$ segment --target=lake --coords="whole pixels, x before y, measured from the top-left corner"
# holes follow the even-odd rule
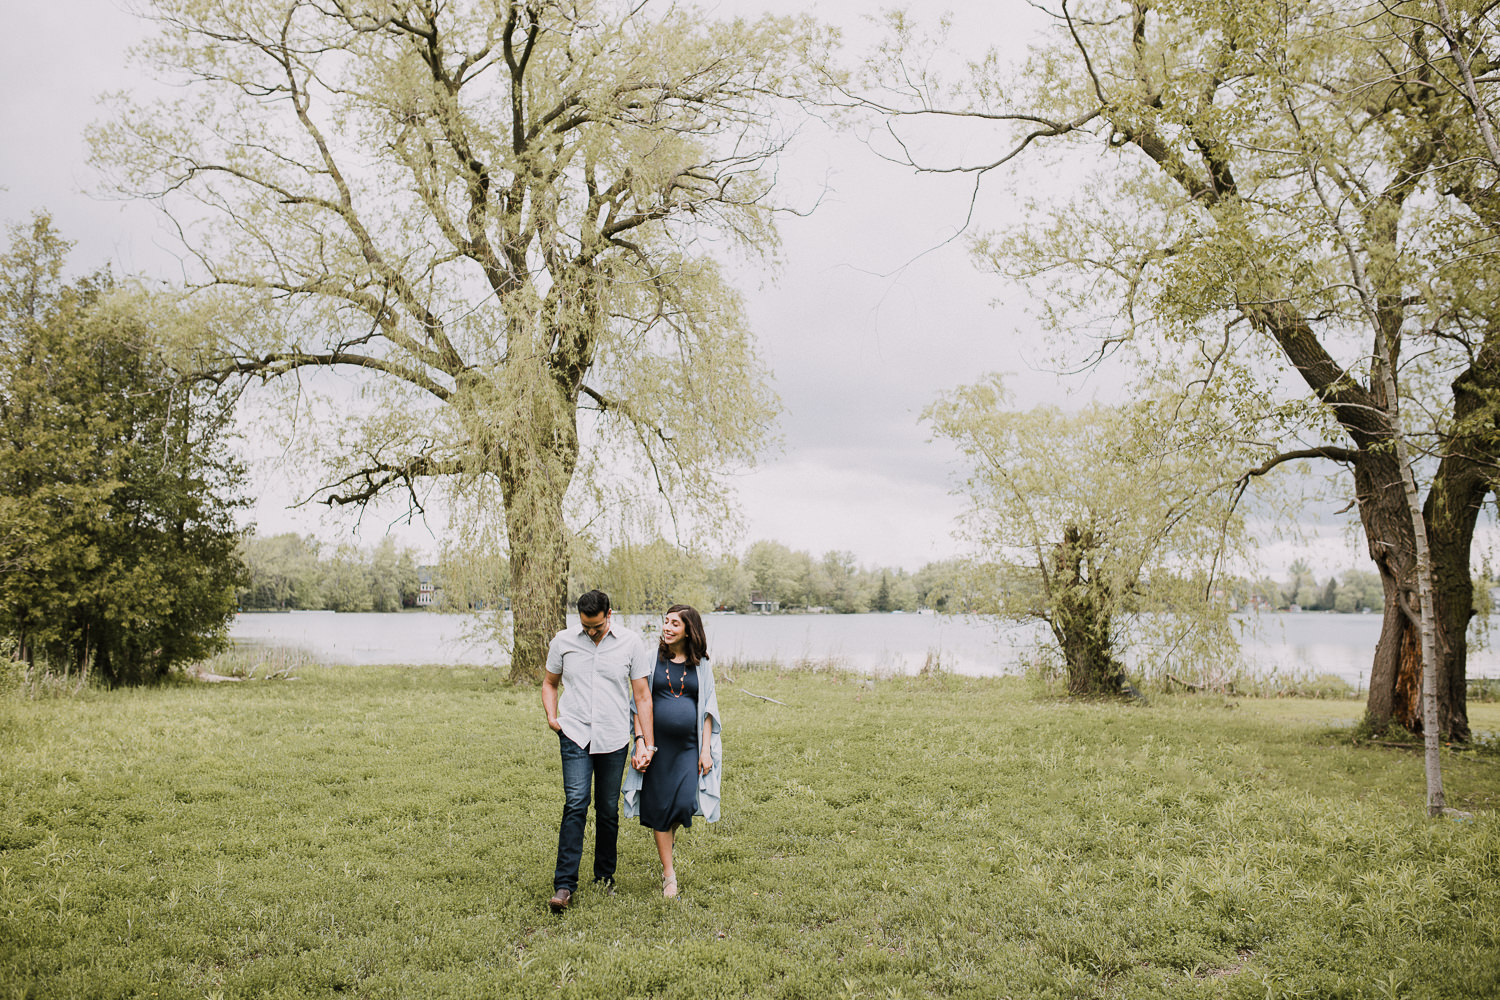
[[[831,663],[860,672],[915,673],[933,656],[945,670],[976,675],[1014,673],[1035,642],[1036,627],[999,626],[988,620],[927,614],[797,615],[714,615],[705,618],[711,655],[720,662],[735,660]],[[497,664],[502,658],[494,644],[471,635],[478,622],[476,616],[425,612],[346,614],[323,611],[237,615],[229,633],[236,642],[297,646],[326,662],[350,664]],[[1276,613],[1244,616],[1243,656],[1258,673],[1333,673],[1354,684],[1364,685],[1380,627],[1380,616],[1371,614]],[[1500,677],[1500,656],[1492,649],[1470,650],[1468,677]],[[633,629],[656,618],[626,619]]]

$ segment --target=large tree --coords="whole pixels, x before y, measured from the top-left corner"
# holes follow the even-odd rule
[[[69,285],[62,282],[67,245],[43,216],[12,231],[10,248],[0,258],[0,632],[15,640],[17,655],[34,668],[127,685],[161,678],[175,665],[206,656],[223,643],[243,568],[236,554],[242,472],[228,451],[232,401],[191,384],[173,364],[174,352],[157,324],[162,319],[112,294],[107,274]]]
[[[1266,454],[1255,474],[1303,457],[1341,463],[1386,595],[1383,628],[1373,662],[1367,717],[1378,728],[1394,720],[1421,730],[1420,534],[1424,524],[1431,541],[1439,724],[1444,734],[1466,739],[1466,630],[1473,610],[1470,555],[1478,513],[1496,478],[1500,327],[1491,262],[1500,200],[1473,98],[1497,82],[1489,60],[1496,33],[1494,4],[1455,6],[1457,48],[1443,42],[1432,3],[1155,0],[1084,0],[1050,5],[1055,33],[1011,84],[1001,80],[994,59],[977,64],[973,78],[957,83],[910,75],[913,34],[904,21],[882,63],[880,108],[895,124],[934,114],[984,127],[992,153],[963,164],[910,161],[923,169],[962,169],[980,176],[1049,158],[1078,183],[1074,197],[1042,198],[1025,230],[1001,234],[976,246],[985,264],[1047,289],[1047,320],[1072,340],[1092,332],[1097,355],[1147,339],[1208,358],[1221,381],[1282,407],[1267,414],[1284,426],[1267,444],[1303,439]],[[1427,480],[1419,518],[1413,517],[1403,483],[1411,467]],[[1398,454],[1404,441],[1417,453],[1409,465]]]
[[[435,480],[498,493],[509,549],[514,615],[513,680],[537,680],[549,636],[564,623],[568,550],[564,503],[581,467],[591,482],[614,473],[678,502],[717,502],[716,470],[752,461],[775,408],[736,297],[710,251],[774,249],[769,163],[787,139],[771,105],[802,86],[810,50],[823,36],[803,19],[718,23],[692,9],[605,0],[155,0],[146,9],[163,30],[148,56],[164,77],[185,85],[181,102],[123,109],[97,136],[96,149],[126,192],[157,198],[182,228],[199,283],[267,306],[269,321],[222,340],[218,371],[273,378],[329,366],[368,376],[373,395],[331,453],[319,500],[360,506],[392,493],[419,507]]]
[[[751,576],[753,589],[759,600],[766,602],[774,602],[787,609],[797,603],[806,603],[799,591],[799,580],[805,576],[802,564],[808,561],[806,555],[795,553],[782,543],[768,540],[758,540],[747,548],[743,561],[745,569]]]
[[[273,536],[248,536],[241,543],[240,556],[247,569],[247,583],[239,598],[241,607],[253,609],[306,610],[324,608],[323,570],[319,560],[319,542],[312,536],[303,537],[293,533],[284,533]]]
[[[960,490],[970,504],[964,519],[967,535],[987,570],[973,575],[992,612],[1014,620],[1044,622],[1066,670],[1070,694],[1119,694],[1125,682],[1128,654],[1142,673],[1211,675],[1220,660],[1232,656],[1238,647],[1228,625],[1229,603],[1218,594],[1226,556],[1239,551],[1244,530],[1232,494],[1220,489],[1235,449],[1218,446],[1205,432],[1222,424],[1213,400],[1165,389],[1122,406],[1091,404],[1072,414],[1051,405],[1016,412],[1001,379],[993,376],[944,395],[924,413],[937,434],[955,443],[967,466]]]

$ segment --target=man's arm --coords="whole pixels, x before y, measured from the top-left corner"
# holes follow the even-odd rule
[[[654,750],[646,751],[644,747],[655,747],[650,678],[655,666],[655,652],[642,637],[638,637],[636,648],[633,652],[630,673],[632,694],[636,710],[632,743],[632,765],[637,770],[644,770],[654,755]],[[644,737],[644,744],[635,737]]]
[[[654,730],[651,693],[648,681],[642,678],[632,679],[631,686],[636,709],[635,724],[636,733],[632,735],[632,751],[631,764],[637,771],[643,771],[654,755]],[[644,739],[644,744],[637,738],[638,736]]]
[[[558,636],[554,636],[549,643],[544,669],[541,690],[542,703],[547,723],[552,730],[561,732],[561,725],[558,717],[559,687],[563,671],[563,652],[560,646]]]
[[[654,733],[654,723],[652,711],[652,697],[648,681],[644,679],[632,679],[632,691],[635,702],[638,734],[644,736],[647,745],[655,746]]]
[[[560,731],[561,727],[558,716],[559,683],[562,674],[557,674],[544,670],[543,679],[541,687],[541,698],[547,722],[550,728],[555,731]]]

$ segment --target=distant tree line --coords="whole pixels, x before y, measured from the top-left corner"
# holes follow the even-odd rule
[[[413,550],[399,547],[388,537],[367,550],[351,544],[328,546],[313,537],[287,533],[264,537],[248,536],[240,544],[240,554],[248,570],[248,584],[237,593],[241,610],[328,610],[346,612],[389,612],[417,606],[422,573]]]
[[[1299,560],[1290,566],[1288,579],[1279,583],[1265,576],[1246,589],[1243,583],[1239,584],[1238,604],[1256,606],[1277,610],[1288,610],[1294,606],[1305,611],[1330,611],[1349,613],[1382,610],[1384,601],[1383,587],[1377,572],[1348,569],[1337,577],[1329,576],[1322,583],[1305,561]]]
[[[901,568],[862,566],[851,551],[829,551],[819,557],[770,540],[751,543],[742,556],[687,551],[663,538],[646,543],[617,545],[605,554],[586,546],[573,554],[570,587],[573,594],[596,586],[610,594],[615,607],[626,612],[651,612],[680,601],[704,610],[794,612],[823,611],[836,613],[911,612],[924,608],[955,612],[978,610],[967,582],[970,572],[962,561],[933,562],[914,573]]]
[[[605,553],[577,540],[570,575],[571,596],[596,587],[610,594],[615,608],[627,613],[655,612],[680,601],[704,610],[856,613],[931,610],[959,613],[983,611],[972,583],[976,569],[960,559],[930,563],[914,573],[901,568],[862,566],[851,551],[829,551],[820,558],[773,541],[755,541],[742,556],[688,551],[662,538],[648,543],[619,545]],[[434,567],[421,565],[417,553],[386,538],[371,549],[344,543],[333,547],[311,536],[288,533],[264,537],[246,536],[239,550],[248,572],[248,583],[237,593],[241,610],[394,611],[416,607],[424,573],[432,585],[437,610],[506,605],[510,595],[509,563],[504,559],[475,562],[457,553],[446,553]]]
[[[863,613],[932,611],[957,614],[994,613],[996,592],[1025,593],[1028,583],[1005,566],[965,559],[934,561],[913,572],[902,568],[860,565],[851,551],[828,551],[820,557],[767,539],[754,542],[741,555],[688,552],[662,538],[648,543],[617,546],[606,553],[586,548],[574,555],[569,591],[575,594],[596,586],[610,594],[617,609],[633,613],[658,610],[678,601],[704,609],[734,611]],[[1351,613],[1382,610],[1384,594],[1378,573],[1354,569],[1324,576],[1299,559],[1289,568],[1287,579],[1225,577],[1217,596],[1233,609],[1328,611]]]
[[[1000,578],[1012,573],[1005,566],[962,559],[934,561],[918,569],[860,564],[853,552],[833,550],[819,556],[769,540],[755,541],[740,554],[688,551],[660,537],[647,543],[621,544],[603,553],[583,540],[576,541],[569,575],[571,596],[596,587],[610,594],[615,607],[625,613],[651,613],[680,601],[710,611],[785,613],[867,613],[932,611],[955,614],[993,613],[996,590],[1024,592],[1026,581]],[[247,536],[239,550],[248,571],[248,584],[237,592],[241,610],[395,611],[417,607],[424,574],[434,587],[434,607],[442,610],[505,605],[509,597],[508,564],[503,560],[480,571],[449,554],[432,567],[421,564],[418,553],[388,538],[368,549],[349,544],[330,545],[312,537],[289,533],[263,537]],[[1242,609],[1360,612],[1381,610],[1383,594],[1377,573],[1352,569],[1324,578],[1300,560],[1291,565],[1287,579],[1230,577],[1220,589],[1220,597],[1232,607]]]

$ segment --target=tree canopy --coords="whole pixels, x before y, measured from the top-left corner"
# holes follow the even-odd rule
[[[440,480],[469,496],[467,509],[503,513],[515,613],[512,678],[537,680],[550,633],[562,625],[569,555],[566,504],[592,515],[615,482],[626,497],[666,496],[670,514],[723,508],[717,472],[752,462],[776,409],[737,296],[721,274],[721,252],[774,253],[772,161],[789,137],[770,106],[804,86],[825,34],[804,18],[719,23],[692,9],[608,0],[483,2],[252,0],[156,0],[145,7],[162,31],[144,55],[162,76],[185,85],[181,101],[147,107],[124,102],[94,146],[124,192],[155,199],[181,226],[201,287],[239,302],[241,322],[221,327],[213,369],[223,377],[277,378],[331,367],[366,376],[364,406],[343,406],[348,425],[327,450],[320,500],[359,506],[393,494],[418,510]]]
[[[10,247],[0,261],[0,630],[16,642],[18,655],[34,669],[98,676],[115,685],[162,678],[174,665],[206,656],[223,642],[243,568],[235,553],[239,534],[234,518],[244,474],[227,449],[232,401],[191,383],[174,366],[156,320],[137,303],[112,294],[107,274],[66,285],[62,278],[68,246],[43,216],[12,230]]]
[[[1385,626],[1374,660],[1367,715],[1377,729],[1393,719],[1419,730],[1419,539],[1400,485],[1406,471],[1396,452],[1409,440],[1426,487],[1425,524],[1431,540],[1437,637],[1439,723],[1444,733],[1465,737],[1465,635],[1473,604],[1469,562],[1477,515],[1496,478],[1500,338],[1492,261],[1496,227],[1496,165],[1482,139],[1497,25],[1494,5],[1451,5],[1383,0],[1356,4],[1265,0],[1220,5],[1183,0],[1086,1],[1048,5],[1056,30],[1022,70],[1010,76],[992,59],[976,62],[966,80],[937,79],[927,70],[912,25],[898,17],[892,42],[872,64],[868,100],[899,135],[906,122],[936,117],[981,129],[985,151],[964,163],[922,161],[920,146],[902,144],[892,154],[919,167],[1018,179],[1043,162],[1071,184],[1059,197],[1035,195],[1026,225],[975,242],[980,262],[1043,290],[1043,316],[1074,361],[1141,349],[1147,359],[1184,351],[1203,359],[1225,389],[1266,403],[1267,423],[1247,425],[1245,436],[1265,445],[1254,471],[1263,474],[1289,460],[1311,458],[1340,463],[1386,593]]]
[[[1129,652],[1142,672],[1207,671],[1237,649],[1227,618],[1232,606],[1222,592],[1227,557],[1242,553],[1243,526],[1232,491],[1222,489],[1236,458],[1231,439],[1209,437],[1205,431],[1222,425],[1202,399],[1166,391],[1122,405],[1091,404],[1072,414],[1052,405],[1016,412],[1000,378],[993,376],[940,398],[925,414],[937,434],[954,442],[969,465],[961,489],[971,504],[965,518],[967,536],[991,567],[985,592],[995,614],[1045,622],[1067,669],[1070,691],[1077,694],[1116,693],[1124,683]]]

